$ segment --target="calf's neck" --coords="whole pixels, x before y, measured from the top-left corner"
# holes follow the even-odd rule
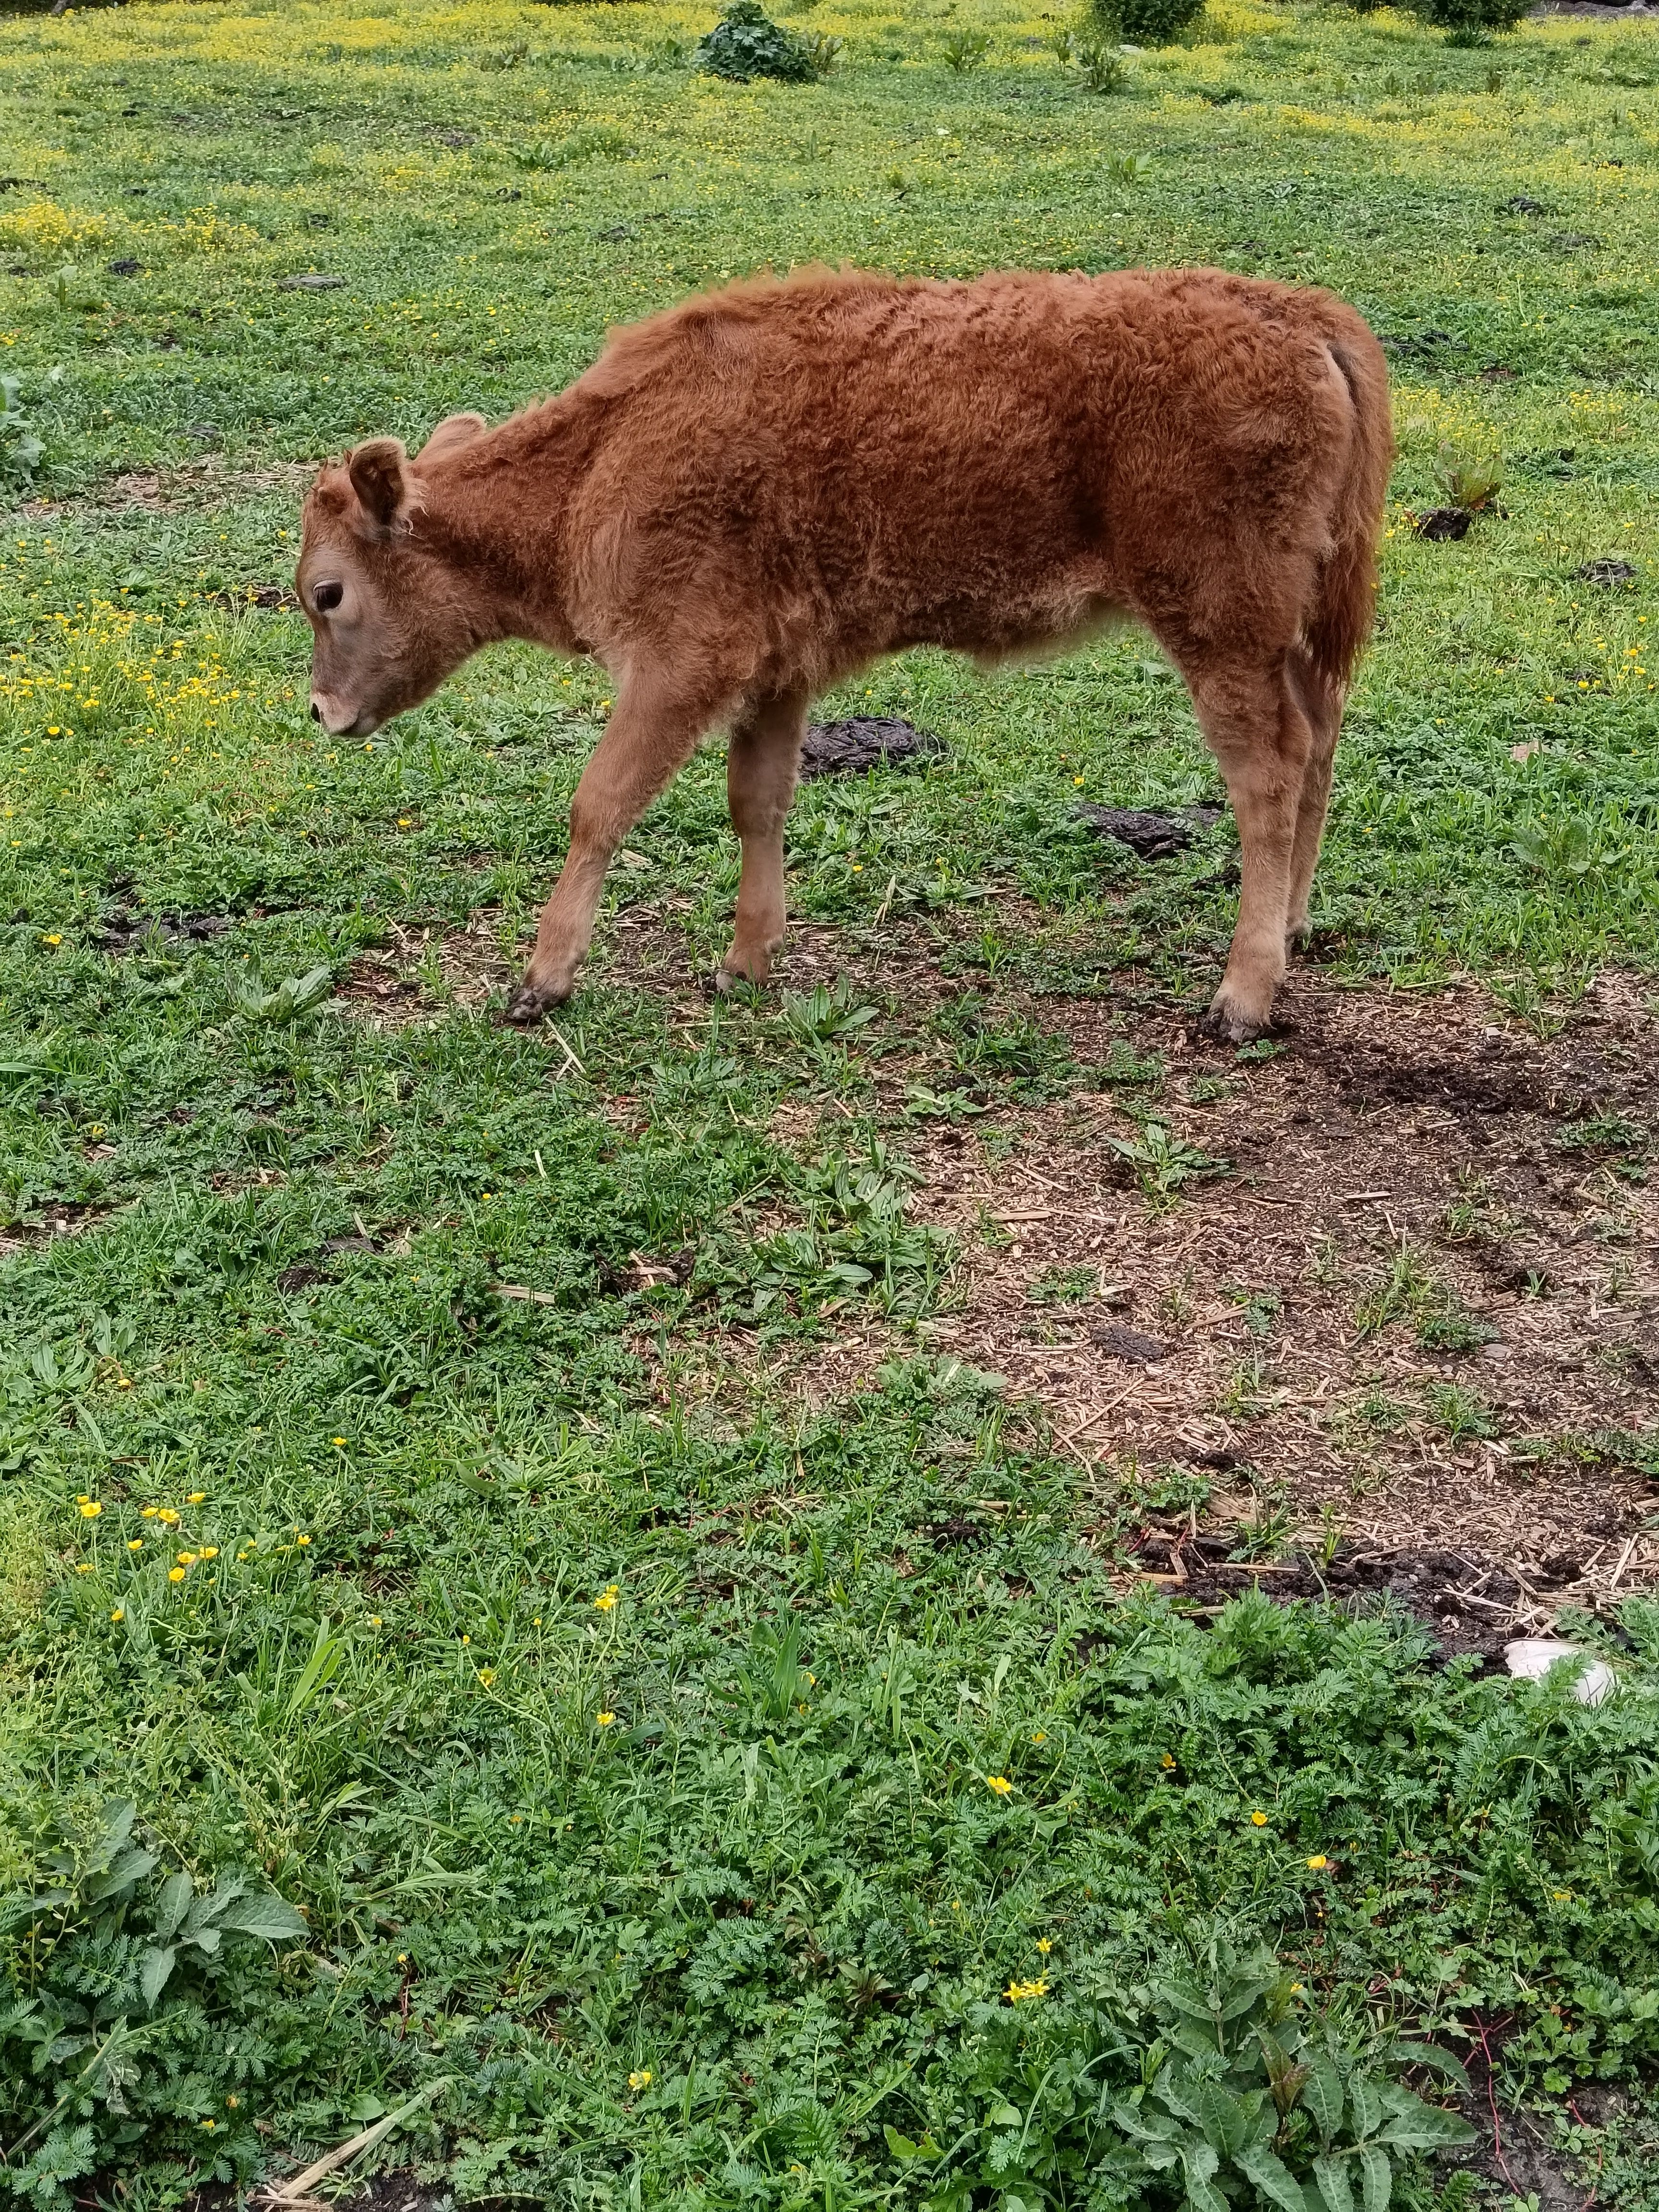
[[[332,733],[363,736],[422,700],[480,647],[510,637],[598,659],[616,684],[616,708],[574,794],[568,856],[509,1016],[530,1023],[569,994],[590,940],[607,866],[629,829],[714,727],[729,730],[728,795],[743,856],[733,938],[720,977],[763,980],[785,929],[783,838],[810,699],[882,657],[922,643],[960,649],[983,662],[1062,649],[1116,618],[1142,623],[1182,674],[1231,795],[1242,848],[1240,916],[1208,1024],[1236,1042],[1260,1033],[1308,907],[1346,687],[1372,620],[1375,554],[1392,450],[1385,362],[1364,320],[1334,296],[1213,270],[1075,275],[1003,273],[963,283],[815,271],[729,286],[619,331],[573,386],[490,430],[477,415],[452,416],[413,459],[395,439],[372,439],[322,472],[306,504],[297,589],[314,634],[312,710]]]

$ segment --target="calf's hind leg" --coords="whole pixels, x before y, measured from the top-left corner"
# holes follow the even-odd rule
[[[1224,978],[1203,1024],[1208,1032],[1237,1045],[1254,1038],[1268,1025],[1275,991],[1284,974],[1293,870],[1304,790],[1314,742],[1313,730],[1286,673],[1282,653],[1267,663],[1207,665],[1188,674],[1199,721],[1224,773],[1240,832],[1242,880],[1239,914]]]
[[[509,1021],[529,1025],[569,996],[590,942],[609,861],[633,824],[690,757],[718,708],[677,693],[659,675],[629,675],[622,686],[615,712],[579,781],[571,805],[569,845],[565,866],[540,918],[535,947],[524,981],[506,1009]]]
[[[1330,796],[1334,763],[1345,701],[1342,690],[1318,673],[1304,648],[1293,647],[1289,662],[1289,681],[1309,722],[1311,739],[1298,805],[1291,862],[1286,927],[1288,945],[1304,943],[1309,933],[1310,900]]]
[[[763,983],[769,973],[771,957],[785,933],[784,826],[795,787],[805,729],[808,695],[792,690],[745,703],[732,727],[728,753],[727,783],[731,818],[741,842],[742,861],[732,943],[716,975],[717,986],[724,990],[738,978]]]

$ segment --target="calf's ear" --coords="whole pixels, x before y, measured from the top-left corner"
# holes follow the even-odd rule
[[[487,429],[487,423],[481,415],[472,412],[463,412],[452,416],[438,424],[416,459],[416,465],[447,459],[453,453],[471,442]]]
[[[410,504],[405,449],[400,440],[388,437],[371,440],[356,447],[347,458],[347,471],[355,493],[368,522],[384,530],[391,527],[404,516]]]

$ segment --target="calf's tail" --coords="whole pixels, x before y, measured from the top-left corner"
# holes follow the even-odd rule
[[[1337,489],[1331,521],[1331,544],[1320,568],[1302,639],[1314,677],[1340,702],[1372,627],[1376,588],[1376,558],[1394,449],[1386,363],[1381,346],[1356,316],[1351,325],[1325,337],[1326,350],[1347,389],[1352,411],[1352,428],[1346,467]]]

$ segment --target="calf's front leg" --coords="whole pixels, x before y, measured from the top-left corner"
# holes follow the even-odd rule
[[[572,801],[568,860],[540,918],[536,945],[523,981],[506,1008],[508,1021],[530,1025],[569,997],[592,938],[597,910],[610,860],[634,823],[688,760],[716,711],[708,704],[677,694],[657,676],[630,676],[622,685],[615,711],[579,782]]]
[[[732,727],[728,753],[727,783],[731,819],[741,842],[742,862],[732,942],[716,975],[716,987],[724,991],[739,978],[758,984],[768,979],[772,957],[785,934],[784,829],[797,778],[808,706],[805,690],[789,690],[745,703]]]

